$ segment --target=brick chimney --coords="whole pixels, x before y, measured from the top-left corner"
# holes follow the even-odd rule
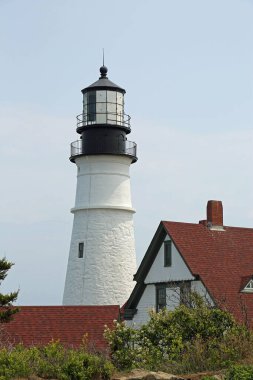
[[[210,226],[223,226],[223,208],[222,203],[221,201],[213,200],[209,200],[207,204],[207,224],[210,224]]]

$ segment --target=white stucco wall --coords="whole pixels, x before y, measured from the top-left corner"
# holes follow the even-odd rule
[[[128,157],[99,155],[101,156],[84,156],[77,158],[76,163],[78,168],[76,198],[75,206],[72,210],[74,218],[63,300],[63,305],[111,305],[116,304],[123,305],[127,300],[134,286],[133,276],[136,271],[136,262],[133,217],[134,212],[131,202],[129,168],[132,160]],[[84,258],[78,258],[78,247],[80,242],[84,242]]]
[[[129,168],[131,164],[131,158],[124,156],[102,155],[98,155],[96,156],[83,156],[76,158],[77,172],[77,181],[75,206],[72,210],[89,208],[109,208],[128,209],[134,212],[132,207],[130,185],[130,181]]]
[[[164,246],[163,243],[155,259],[153,264],[148,273],[145,279],[145,284],[153,283],[173,281],[189,280],[193,280],[194,278],[173,243],[172,244],[172,263],[171,267],[164,267]],[[170,240],[169,235],[164,240]]]

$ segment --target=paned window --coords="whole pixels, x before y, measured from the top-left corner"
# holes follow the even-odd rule
[[[172,246],[171,241],[165,241],[164,244],[164,267],[170,267],[172,264],[172,248],[171,250]]]
[[[78,258],[83,258],[84,247],[84,243],[82,242],[80,242],[78,248]]]
[[[166,286],[159,286],[157,289],[156,293],[157,297],[156,307],[157,311],[158,311],[166,307]]]
[[[182,304],[188,307],[191,307],[191,296],[190,298],[191,290],[191,285],[190,281],[184,281],[180,286],[180,304]]]

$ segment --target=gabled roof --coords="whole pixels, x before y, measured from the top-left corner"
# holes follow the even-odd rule
[[[197,224],[176,222],[162,221],[135,276],[137,284],[124,309],[135,309],[145,287],[144,282],[146,276],[155,258],[166,233],[169,235],[193,276],[200,277],[215,302],[222,307],[226,308],[234,314],[236,318],[242,320],[246,310],[249,319],[253,321],[253,294],[241,292],[242,278],[248,278],[252,277],[253,271],[253,229],[249,228],[231,227],[224,226],[224,230],[214,230],[203,224]]]
[[[106,349],[107,345],[103,336],[105,325],[112,328],[113,320],[119,319],[119,306],[21,306],[19,312],[15,314],[12,321],[2,325],[4,336],[5,342],[15,344],[22,343],[26,346],[38,345],[42,345],[46,344],[52,340],[59,340],[64,346],[76,348],[79,347],[85,334],[87,334],[88,346],[100,350]]]

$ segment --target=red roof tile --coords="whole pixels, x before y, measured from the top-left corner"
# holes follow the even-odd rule
[[[84,334],[88,334],[88,346],[97,350],[104,350],[107,346],[103,336],[105,325],[112,328],[113,320],[119,319],[119,306],[21,306],[19,312],[15,314],[11,322],[3,325],[5,341],[16,344],[22,342],[25,346],[40,345],[46,344],[52,340],[59,340],[64,346],[76,348],[80,346]]]
[[[251,278],[253,274],[253,229],[249,228],[229,227],[224,226],[224,231],[212,230],[202,224],[196,224],[164,221],[163,225],[175,244],[192,273],[199,276],[209,291],[214,300],[222,307],[226,308],[234,314],[237,319],[242,320],[247,315],[248,322],[253,326],[253,293],[241,293],[243,278]]]

